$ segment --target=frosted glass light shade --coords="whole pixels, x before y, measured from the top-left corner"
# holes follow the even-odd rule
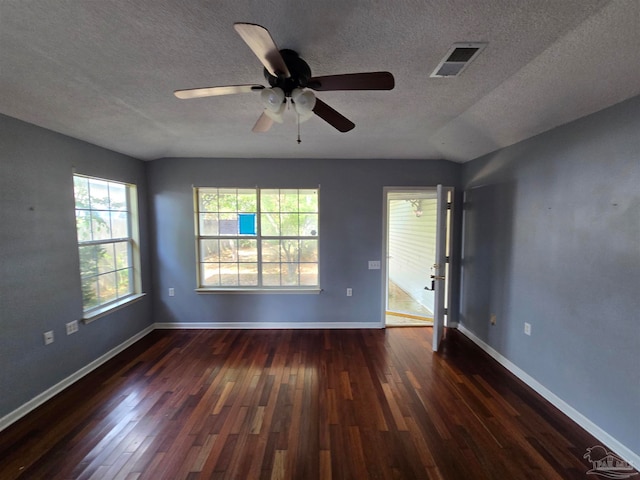
[[[310,90],[304,90],[300,88],[297,88],[292,91],[291,97],[293,101],[295,110],[300,116],[302,121],[302,117],[307,117],[304,119],[308,119],[314,108],[316,101],[315,95]]]
[[[277,86],[273,88],[269,88],[261,90],[261,100],[266,109],[273,112],[280,112],[284,109],[284,105],[285,95],[283,90]]]

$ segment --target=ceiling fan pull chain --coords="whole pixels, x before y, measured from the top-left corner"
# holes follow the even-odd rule
[[[300,116],[296,111],[297,127],[297,143],[299,144],[301,143],[300,132]]]

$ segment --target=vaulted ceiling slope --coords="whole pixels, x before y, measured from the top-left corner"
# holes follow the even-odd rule
[[[640,94],[640,0],[384,0],[270,1],[80,0],[1,0],[0,5],[0,112],[4,114],[141,159],[174,157],[339,158],[443,159],[464,162]],[[217,85],[265,83],[261,63],[233,29],[234,21],[266,26],[279,48],[294,49],[307,61],[314,76],[388,70],[395,76],[395,89],[388,91],[317,92],[318,97],[355,123],[355,130],[342,134],[316,116],[301,125],[302,144],[296,144],[297,127],[293,114],[264,134],[250,131],[262,111],[259,94],[251,93],[179,101],[173,94],[173,90]],[[456,78],[430,78],[430,74],[455,42],[489,42],[485,50]]]

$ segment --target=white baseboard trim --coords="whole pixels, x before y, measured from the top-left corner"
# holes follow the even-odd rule
[[[609,434],[541,384],[497,351],[474,334],[463,325],[459,324],[457,328],[463,334],[513,374],[539,394],[589,433],[598,439],[602,444],[610,449],[635,468],[640,470],[640,455],[634,452]],[[592,445],[585,446],[585,453],[587,447],[592,447]]]
[[[308,323],[292,322],[191,322],[187,323],[177,322],[172,322],[168,323],[155,323],[155,329],[299,329],[380,329],[384,327],[378,322],[370,322],[366,323],[354,322],[312,322]]]
[[[51,387],[0,419],[0,432],[38,407],[103,364],[154,330],[154,326],[151,325],[117,346],[98,358]]]

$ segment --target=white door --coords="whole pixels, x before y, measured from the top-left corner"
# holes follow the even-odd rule
[[[434,316],[433,339],[433,351],[437,351],[444,333],[445,297],[449,270],[447,267],[447,216],[449,205],[449,196],[452,195],[452,188],[437,185],[436,245],[435,254],[436,259],[431,277],[434,287]]]

